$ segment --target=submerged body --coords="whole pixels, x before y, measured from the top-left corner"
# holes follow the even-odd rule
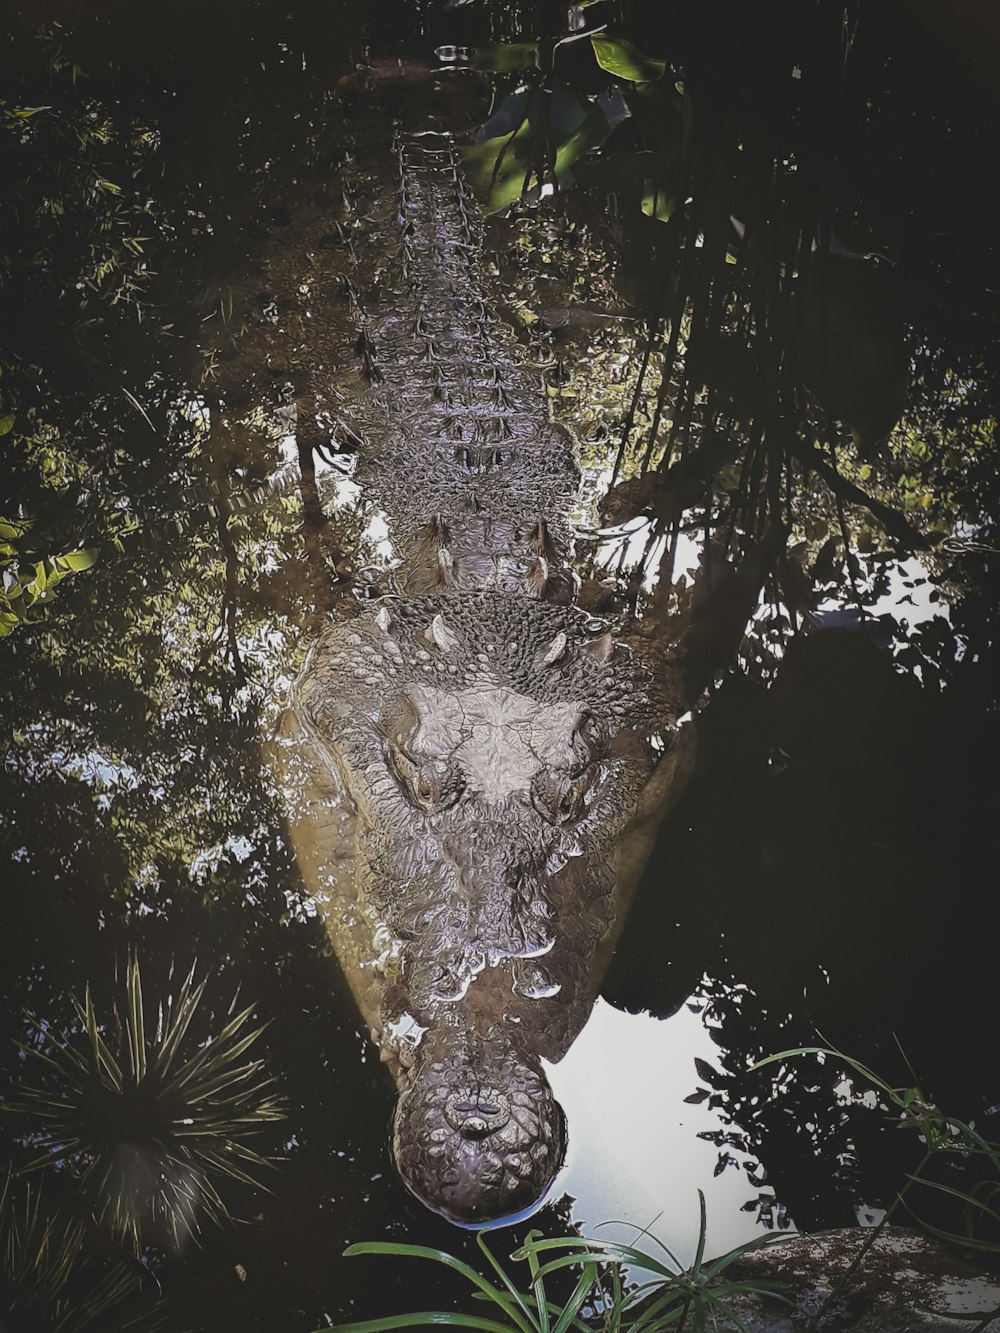
[[[329,628],[313,646],[282,724],[279,749],[296,853],[364,1017],[400,1092],[394,1132],[395,1158],[405,1182],[427,1205],[455,1221],[476,1224],[522,1211],[541,1199],[563,1160],[566,1127],[541,1063],[561,1059],[589,1014],[669,782],[666,762],[654,767],[658,737],[671,719],[649,664],[574,603],[571,512],[579,481],[571,434],[551,421],[544,383],[513,337],[491,314],[477,271],[478,225],[450,137],[429,133],[400,139],[403,268],[399,307],[363,329],[374,370],[369,435],[356,475],[367,498],[383,511],[400,558],[396,594]]]

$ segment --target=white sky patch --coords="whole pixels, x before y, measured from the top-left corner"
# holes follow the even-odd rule
[[[358,503],[363,493],[359,484],[352,479],[331,469],[335,473],[333,489],[330,498],[334,508],[352,507]],[[384,514],[379,513],[379,517],[384,525],[385,521]]]
[[[732,1147],[728,1150],[741,1165],[714,1175],[720,1148],[698,1137],[698,1132],[726,1128],[718,1112],[684,1101],[702,1083],[693,1064],[696,1056],[714,1065],[720,1054],[701,1018],[685,1005],[667,1020],[623,1013],[600,999],[583,1031],[560,1064],[546,1067],[552,1087],[567,1116],[569,1140],[568,1160],[549,1197],[556,1201],[565,1192],[575,1199],[571,1214],[587,1237],[631,1244],[654,1253],[656,1236],[686,1265],[694,1259],[699,1233],[699,1187],[706,1195],[708,1255],[717,1255],[765,1232],[753,1213],[740,1210],[761,1192],[741,1167],[752,1160]],[[648,1228],[649,1236],[640,1237],[636,1228]],[[611,1218],[623,1225],[601,1226]]]
[[[889,591],[865,612],[873,619],[888,613],[908,629],[939,616],[950,619],[950,609],[943,599],[929,600],[937,585],[917,555],[894,563],[888,569]],[[622,524],[601,530],[604,540],[599,548],[598,563],[608,574],[618,567],[624,543],[626,567],[638,565],[645,551],[652,520],[640,515]],[[701,543],[681,531],[677,535],[673,579],[683,574],[692,579],[697,569],[701,555]],[[668,538],[664,536],[657,540],[649,554],[643,584],[644,590],[650,593],[655,585],[659,566]],[[587,475],[588,486],[596,497],[602,496],[610,486],[612,469],[606,468]],[[842,598],[821,601],[816,608],[820,612],[842,611],[847,603]]]
[[[928,572],[919,559],[914,556],[900,562],[889,570],[890,592],[873,607],[874,614],[890,613],[898,620],[905,620],[909,627],[940,616],[950,620],[950,609],[944,599],[930,602],[930,596],[936,586]]]
[[[598,557],[598,564],[604,572],[610,573],[617,569],[621,559],[623,544],[625,549],[625,568],[632,567],[639,564],[645,552],[651,526],[650,518],[639,516],[619,526],[602,530],[602,542]],[[686,533],[677,533],[674,568],[675,579],[682,574],[692,577],[699,563],[701,546]],[[645,591],[651,592],[656,584],[659,567],[668,539],[666,535],[657,539],[648,556],[643,584]]]
[[[281,461],[281,467],[288,466],[298,469],[298,446],[296,436],[293,432],[284,435],[279,439],[278,446],[279,457]]]
[[[222,860],[227,859],[242,863],[253,853],[255,847],[249,840],[241,835],[236,835],[228,837],[224,842],[199,852],[190,863],[189,874],[192,879],[202,881],[206,874],[215,872]]]
[[[140,771],[123,760],[109,758],[95,748],[77,753],[59,749],[48,755],[34,754],[28,762],[29,771],[36,773],[48,771],[60,772],[95,789],[97,793],[96,802],[99,809],[105,811],[111,806],[115,791],[136,791],[141,784]],[[165,794],[163,786],[158,784],[149,788],[150,798],[157,803]],[[41,726],[31,729],[44,743],[45,733]]]
[[[370,520],[364,534],[365,540],[370,543],[377,556],[388,561],[392,559],[394,554],[394,548],[389,536],[389,529],[386,515],[380,510],[374,514]]]

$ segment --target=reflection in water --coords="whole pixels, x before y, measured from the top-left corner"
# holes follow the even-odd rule
[[[720,18],[711,5],[637,6],[613,19],[666,73],[635,88],[597,64],[588,39],[559,48],[557,78],[583,109],[615,83],[628,110],[598,153],[574,142],[573,189],[489,222],[483,259],[526,360],[547,361],[545,396],[578,433],[590,504],[600,475],[621,484],[603,518],[648,525],[631,543],[580,541],[572,566],[594,619],[633,613],[652,643],[673,644],[690,621],[699,759],[689,788],[659,836],[592,1021],[549,1077],[570,1118],[570,1161],[544,1208],[508,1231],[511,1250],[531,1225],[553,1235],[621,1215],[689,1251],[703,1187],[713,1248],[790,1216],[800,1230],[853,1222],[859,1205],[887,1206],[914,1162],[915,1145],[828,1062],[749,1072],[769,1052],[826,1039],[908,1085],[896,1038],[930,1096],[996,1137],[995,934],[991,927],[996,703],[995,237],[982,162],[997,119],[978,88],[885,9],[843,26],[844,6]],[[358,308],[391,319],[395,166],[384,163],[395,117],[433,111],[429,70],[396,54],[563,34],[565,15],[535,6],[379,6],[377,11],[260,5],[233,24],[224,7],[20,16],[2,56],[9,99],[0,128],[7,194],[0,426],[5,452],[4,596],[25,611],[4,643],[2,1101],[24,1078],[17,1044],[33,1032],[83,1034],[69,998],[90,988],[112,1053],[125,1051],[116,969],[135,948],[151,1013],[195,960],[211,975],[186,1055],[224,1027],[235,990],[269,1023],[260,1041],[289,1110],[254,1146],[278,1164],[269,1194],[234,1180],[223,1200],[240,1225],[205,1229],[198,1251],[122,1253],[81,1202],[71,1170],[15,1179],[0,1212],[5,1238],[13,1199],[26,1238],[49,1224],[70,1269],[48,1263],[0,1318],[16,1330],[54,1327],[65,1291],[162,1299],[168,1329],[297,1328],[444,1301],[436,1276],[339,1261],[348,1242],[386,1235],[475,1256],[467,1237],[417,1204],[397,1182],[388,1145],[394,1097],[283,836],[280,806],[258,750],[328,613],[366,621],[365,602],[398,592],[376,487],[332,480],[357,471],[374,360],[359,339]],[[492,53],[443,83],[450,125],[488,121]],[[13,1168],[36,1156],[24,1116],[0,1112]],[[56,583],[44,560],[93,548],[97,562]],[[669,221],[643,205],[652,177],[677,191]],[[920,1200],[921,1215],[960,1227],[944,1195]],[[401,1044],[426,1024],[407,1009],[390,1030]],[[363,70],[349,63],[362,22],[373,46]],[[495,454],[469,452],[468,465],[487,480]],[[911,385],[899,398],[901,347]]]
[[[685,1266],[692,1262],[698,1242],[698,1189],[705,1193],[708,1219],[707,1251],[719,1255],[759,1234],[758,1211],[744,1209],[749,1197],[757,1198],[754,1157],[738,1147],[721,1153],[707,1138],[723,1129],[724,1121],[705,1099],[693,1102],[695,1060],[710,1068],[718,1053],[697,1001],[684,1005],[669,1019],[624,1014],[599,1001],[588,1023],[567,1056],[549,1071],[553,1087],[567,1113],[570,1148],[566,1170],[557,1180],[554,1193],[564,1190],[572,1199],[571,1216],[585,1235],[634,1245],[640,1230],[664,1242]],[[778,1208],[775,1222],[785,1230],[789,1223]]]
[[[71,1170],[92,1219],[118,1243],[138,1253],[149,1242],[178,1255],[195,1242],[205,1222],[219,1224],[228,1214],[216,1186],[227,1179],[255,1183],[268,1164],[246,1142],[265,1122],[283,1118],[279,1100],[269,1090],[270,1079],[260,1073],[265,1061],[241,1058],[260,1036],[260,1030],[246,1030],[253,1006],[231,1015],[227,1025],[188,1056],[184,1039],[195,1020],[207,983],[195,981],[195,969],[175,981],[153,1031],[143,997],[139,964],[129,958],[116,1020],[123,1039],[115,1052],[99,1034],[104,1025],[89,996],[75,1006],[79,1031],[36,1030],[34,1042],[23,1050],[25,1062],[17,1101],[8,1102],[7,1109],[33,1117],[40,1128],[29,1137],[36,1164]]]

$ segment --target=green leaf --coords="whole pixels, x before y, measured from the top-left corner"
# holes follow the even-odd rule
[[[914,1220],[920,1228],[936,1238],[946,1243],[996,1256],[1000,1253],[1000,1242],[985,1240],[980,1240],[965,1234],[953,1232],[936,1227],[913,1213]]]
[[[630,42],[624,39],[595,34],[590,38],[598,64],[610,73],[633,82],[650,82],[662,78],[666,69],[666,61],[645,56]]]
[[[707,1222],[705,1197],[703,1191],[699,1188],[698,1193],[700,1212],[699,1234],[696,1253],[691,1272],[696,1275],[701,1268],[704,1256],[707,1232]]]
[[[783,1062],[792,1057],[810,1054],[839,1059],[891,1097],[897,1098],[899,1090],[891,1087],[880,1078],[867,1066],[838,1050],[830,1047],[804,1046],[785,1050],[768,1056],[752,1065],[750,1073],[776,1062]]]
[[[463,161],[470,183],[486,212],[492,214],[508,208],[520,198],[527,177],[531,171],[531,162],[533,135],[526,115],[512,135],[489,139],[480,144],[463,149]]]
[[[4,414],[0,419],[0,437],[4,436],[10,432],[15,420],[15,414]]]
[[[512,1298],[518,1305],[530,1326],[534,1323],[525,1301],[504,1269],[486,1244],[483,1233],[479,1232],[477,1236],[477,1246],[487,1259],[493,1269],[510,1293]],[[476,1292],[476,1296],[482,1299],[488,1299],[484,1292]]]
[[[49,572],[46,568],[46,561],[35,561],[33,574],[26,574],[21,576],[21,582],[26,592],[38,596],[44,591],[49,581]]]
[[[594,1287],[597,1277],[597,1265],[591,1262],[583,1264],[583,1269],[575,1287],[569,1299],[552,1330],[552,1333],[568,1333],[584,1303],[590,1290]]]
[[[444,1251],[428,1247],[394,1242],[361,1242],[349,1246],[344,1252],[345,1258],[360,1255],[376,1255],[423,1258],[437,1262],[461,1274],[478,1290],[505,1310],[506,1294],[500,1291],[469,1265]],[[523,1333],[531,1333],[530,1326],[517,1315],[507,1310]],[[488,1320],[478,1326],[486,1328]],[[373,1329],[380,1325],[372,1324]]]
[[[518,71],[536,65],[536,43],[502,43],[476,49],[470,63],[472,69],[505,73]]]
[[[580,126],[558,149],[555,158],[554,169],[557,179],[563,177],[579,158],[592,149],[598,146],[610,133],[606,118],[598,108],[594,107]]]
[[[665,222],[669,220],[673,213],[676,205],[676,195],[664,182],[647,180],[644,183],[644,193],[641,206],[643,213],[652,218]]]
[[[961,1201],[966,1207],[988,1215],[995,1220],[1000,1221],[1000,1214],[986,1204],[969,1193],[955,1189],[940,1182],[930,1180],[908,1173],[907,1178],[912,1182],[951,1196]]]
[[[706,1281],[718,1276],[732,1263],[740,1259],[745,1255],[761,1249],[783,1244],[789,1240],[790,1236],[770,1234],[756,1237],[728,1251],[703,1267],[702,1274]]]
[[[543,1277],[556,1269],[580,1261],[585,1257],[603,1256],[608,1263],[622,1262],[631,1263],[668,1279],[676,1278],[676,1273],[665,1266],[656,1256],[625,1244],[584,1238],[567,1237],[533,1241],[529,1247],[527,1243],[510,1256],[515,1260],[527,1258],[529,1248],[535,1251],[558,1249],[571,1252],[563,1257],[546,1263],[542,1272]]]
[[[685,118],[677,96],[665,81],[634,84],[626,93],[627,105],[647,147],[657,153],[661,159],[675,167],[680,167],[685,151]]]
[[[66,571],[78,572],[89,568],[94,565],[98,557],[98,552],[96,548],[85,548],[80,550],[67,553],[56,558],[54,563],[59,566],[66,565]]]
[[[539,1231],[532,1230],[527,1233],[524,1248],[531,1276],[542,1333],[550,1333],[550,1326],[545,1296],[544,1279],[541,1274],[541,1267],[533,1243],[543,1234]]]

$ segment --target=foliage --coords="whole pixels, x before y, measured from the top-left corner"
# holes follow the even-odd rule
[[[652,82],[662,78],[666,69],[666,61],[646,56],[631,42],[621,37],[615,38],[596,34],[591,37],[591,43],[598,65],[618,77],[636,83]]]
[[[1000,1234],[983,1239],[978,1233],[983,1224],[995,1233],[1000,1216],[994,1205],[1000,1197],[1000,1145],[985,1138],[971,1124],[942,1112],[935,1103],[929,1100],[919,1086],[893,1087],[860,1061],[832,1048],[803,1046],[776,1053],[752,1066],[757,1069],[803,1055],[813,1055],[834,1059],[858,1074],[885,1096],[900,1113],[899,1128],[916,1134],[924,1147],[923,1161],[908,1177],[908,1183],[897,1199],[895,1207],[905,1203],[915,1222],[943,1241],[1000,1256]],[[914,1185],[945,1194],[962,1202],[966,1225],[963,1233],[946,1231],[923,1220],[908,1199]],[[982,1177],[966,1190],[959,1190],[924,1176],[925,1170],[932,1159],[951,1159],[960,1163],[967,1175],[971,1172]]]
[[[110,1311],[115,1311],[115,1330],[145,1333],[159,1324],[125,1303],[140,1290],[144,1270],[137,1264],[86,1255],[83,1221],[64,1213],[48,1213],[40,1190],[29,1184],[19,1190],[9,1175],[0,1194],[0,1323],[7,1333],[81,1333],[98,1325]]]
[[[16,562],[5,551],[0,633],[41,616],[67,556],[98,548],[103,556],[127,534],[141,532],[144,545],[156,540],[162,487],[183,484],[188,442],[170,421],[197,392],[200,368],[193,339],[224,307],[221,277],[260,226],[272,191],[286,197],[305,144],[312,142],[336,76],[349,64],[355,22],[350,12],[278,15],[267,2],[255,5],[235,28],[227,5],[191,6],[201,40],[189,42],[189,21],[152,10],[130,13],[118,5],[56,16],[47,8],[15,3],[0,60],[0,167],[6,180],[0,271],[6,317],[0,333],[0,427],[5,508],[10,526],[30,525]],[[288,115],[274,118],[269,108],[280,102]],[[338,40],[323,40],[333,22]]]
[[[165,1240],[176,1250],[198,1235],[202,1216],[219,1223],[229,1215],[215,1182],[228,1179],[259,1187],[251,1171],[268,1163],[244,1141],[283,1113],[279,1100],[269,1089],[272,1080],[259,1077],[264,1060],[241,1061],[262,1030],[246,1028],[254,1006],[234,1014],[222,1031],[191,1051],[187,1037],[207,984],[195,981],[195,967],[160,1011],[154,1035],[147,1037],[138,961],[131,956],[126,969],[125,1000],[116,1052],[112,1050],[99,1022],[89,990],[76,1008],[79,1030],[56,1039],[44,1023],[35,1021],[36,1042],[21,1047],[35,1081],[22,1081],[17,1098],[6,1108],[30,1115],[41,1126],[28,1140],[36,1155],[25,1170],[54,1166],[73,1169],[96,1220],[139,1254],[144,1236]]]
[[[578,32],[562,39],[502,44],[477,50],[471,61],[473,68],[498,72],[522,72],[527,80],[506,97],[480,132],[476,143],[462,150],[465,169],[488,214],[507,210],[519,200],[532,202],[574,182],[577,168],[587,169],[585,159],[602,145],[613,129],[613,114],[596,99],[583,99],[563,86],[554,76],[561,49],[589,35],[598,68],[641,85],[662,78],[666,62],[645,57],[629,40],[601,35],[601,29],[592,34]]]
[[[533,200],[562,184],[571,183],[573,166],[586,154],[599,146],[608,135],[609,126],[603,111],[584,102],[557,84],[521,87],[507,98],[499,111],[484,128],[481,141],[462,150],[465,171],[489,214],[504,211],[521,199]]]
[[[32,609],[53,600],[55,586],[66,576],[90,568],[97,560],[97,552],[93,548],[66,552],[61,555],[35,561],[27,572],[22,570],[17,547],[14,543],[25,535],[26,523],[0,519],[0,630],[0,638],[8,636],[18,624],[28,620]]]
[[[802,1046],[772,1054],[753,1066],[757,1069],[806,1055],[833,1060],[859,1075],[885,1098],[899,1113],[898,1129],[915,1134],[924,1147],[920,1163],[906,1176],[906,1182],[862,1246],[848,1270],[824,1303],[824,1308],[846,1288],[871,1247],[901,1208],[906,1210],[916,1224],[941,1241],[994,1256],[1000,1256],[1000,1213],[995,1206],[1000,1198],[1000,1145],[984,1137],[971,1124],[942,1112],[936,1104],[927,1098],[919,1085],[892,1086],[861,1061],[830,1047]],[[961,1205],[965,1226],[960,1233],[929,1223],[911,1199],[917,1188],[942,1195]],[[931,1168],[941,1163],[960,1167],[964,1187],[931,1178]],[[983,1318],[983,1313],[974,1316],[964,1313],[961,1318]],[[992,1311],[987,1317],[990,1321],[1000,1312]]]
[[[438,1311],[395,1316],[338,1326],[342,1333],[375,1333],[394,1328],[446,1325],[466,1329],[481,1329],[491,1333],[564,1333],[602,1329],[609,1333],[657,1333],[668,1328],[700,1333],[723,1318],[736,1328],[744,1327],[728,1308],[730,1298],[751,1292],[766,1293],[782,1300],[769,1282],[735,1280],[725,1276],[727,1269],[744,1255],[775,1242],[775,1236],[761,1236],[711,1261],[705,1261],[706,1217],[704,1194],[700,1193],[700,1229],[696,1255],[690,1267],[684,1268],[668,1248],[658,1241],[665,1258],[633,1246],[571,1236],[545,1238],[540,1231],[531,1231],[510,1258],[528,1265],[528,1283],[519,1284],[491,1252],[481,1231],[476,1242],[497,1280],[486,1279],[470,1265],[441,1250],[401,1243],[373,1242],[351,1245],[344,1254],[413,1257],[439,1263],[461,1274],[474,1289],[474,1298],[492,1307],[488,1316]],[[560,1305],[546,1289],[546,1280],[563,1269],[581,1269],[569,1298]],[[630,1266],[654,1275],[636,1285],[622,1271]]]
[[[919,578],[932,583],[930,601],[945,602],[965,572],[953,556],[971,550],[969,528],[992,522],[983,512],[957,516],[978,492],[965,484],[968,453],[922,411],[930,381],[941,389],[942,363],[932,351],[935,331],[908,327],[900,313],[908,278],[894,271],[893,246],[904,238],[878,233],[837,190],[836,148],[813,130],[824,118],[842,67],[858,61],[858,52],[827,23],[798,17],[776,36],[743,23],[740,38],[767,63],[776,40],[793,75],[754,85],[754,58],[740,55],[735,34],[721,45],[713,21],[688,25],[665,16],[644,28],[641,53],[629,35],[592,29],[534,43],[515,42],[475,53],[480,67],[503,71],[528,67],[468,151],[471,177],[489,211],[535,208],[546,194],[576,183],[612,203],[619,245],[618,290],[646,322],[632,344],[608,331],[601,368],[593,374],[593,339],[577,377],[621,384],[618,411],[570,389],[576,408],[619,436],[606,523],[645,519],[646,547],[630,572],[631,600],[668,638],[683,635],[688,695],[693,698],[740,653],[741,666],[767,679],[796,630],[815,626],[832,598],[853,603],[860,624],[881,611],[909,556],[920,552]],[[976,401],[980,391],[951,371],[948,409],[994,453],[995,411]],[[931,679],[937,680],[955,646],[942,618],[899,650]],[[598,554],[604,569],[623,572],[633,560],[634,528],[626,538],[611,534]],[[687,532],[711,531],[698,576],[678,566]],[[710,582],[721,611],[707,625],[686,629]],[[610,118],[600,135],[580,133],[602,110]],[[898,642],[906,638],[905,611],[888,628]],[[868,112],[851,103],[861,135]],[[830,41],[820,54],[820,28]]]

